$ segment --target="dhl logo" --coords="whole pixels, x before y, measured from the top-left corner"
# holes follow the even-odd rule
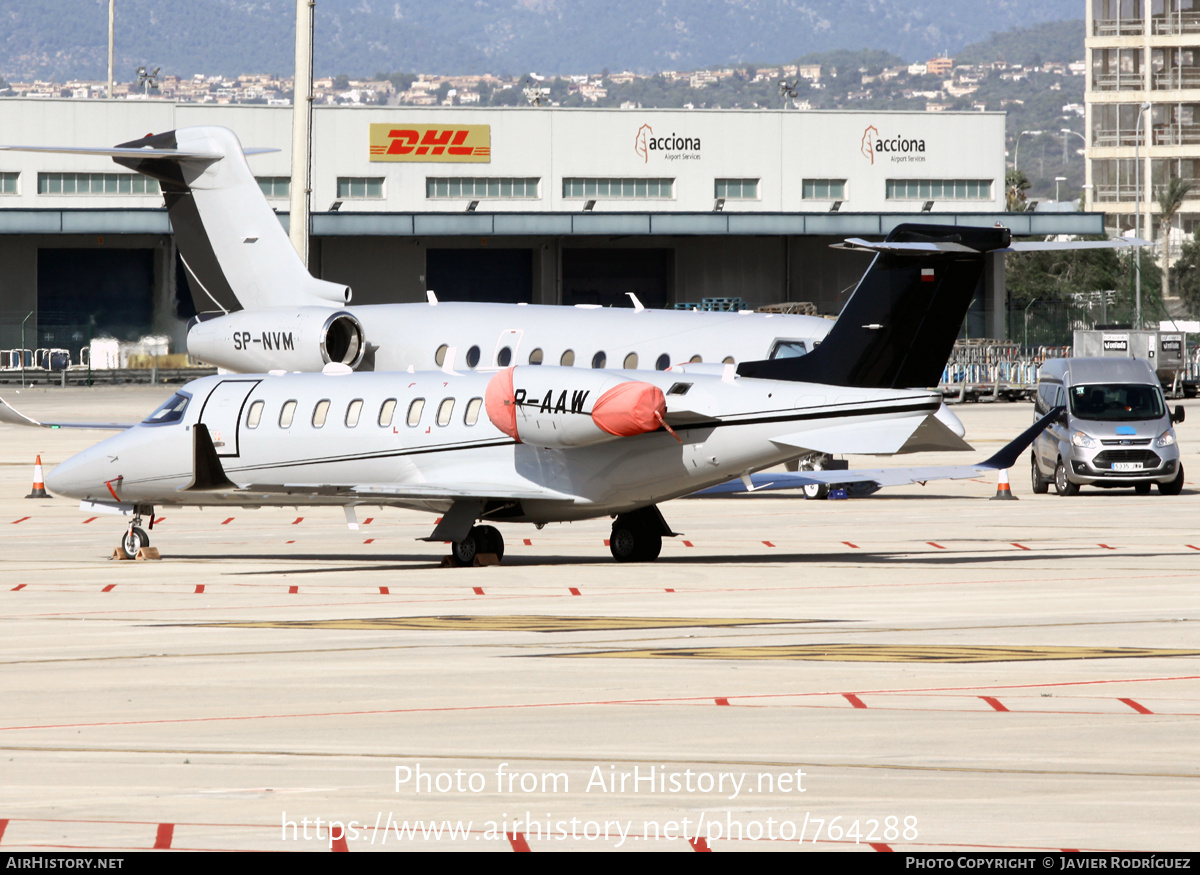
[[[441,126],[437,125],[414,125],[403,127],[386,124],[370,124],[370,161],[458,163],[490,163],[490,125]]]

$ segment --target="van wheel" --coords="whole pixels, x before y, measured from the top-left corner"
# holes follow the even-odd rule
[[[1048,492],[1049,482],[1041,476],[1040,470],[1037,464],[1036,457],[1031,453],[1031,480],[1032,490],[1034,494],[1045,494]]]
[[[1176,478],[1168,483],[1159,483],[1158,487],[1160,495],[1178,495],[1182,492],[1184,481],[1184,475],[1183,466],[1180,465]]]
[[[1059,458],[1055,470],[1054,481],[1057,494],[1061,496],[1072,496],[1078,494],[1079,490],[1079,485],[1074,483],[1069,480],[1064,462]]]
[[[1135,494],[1140,495],[1149,495],[1151,491],[1151,483],[1148,482],[1144,483],[1139,483],[1134,486]]]

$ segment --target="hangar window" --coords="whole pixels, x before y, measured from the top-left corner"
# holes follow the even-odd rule
[[[416,427],[420,422],[424,407],[425,399],[421,398],[416,398],[411,402],[407,416],[407,425],[411,427]]]
[[[314,428],[322,428],[325,424],[330,406],[330,401],[327,399],[322,399],[315,405],[312,417],[312,424]]]
[[[560,365],[566,367],[570,367],[574,365],[575,355],[573,350],[567,349],[562,355],[560,359]]]
[[[0,172],[0,195],[9,194],[18,194],[17,184],[19,172]]]
[[[364,198],[384,198],[383,185],[383,177],[337,177],[337,198],[341,199]]]
[[[437,349],[434,356],[436,364],[440,367],[444,367],[446,357],[448,350],[448,345],[442,344]]]
[[[255,177],[264,196],[268,198],[286,198],[290,197],[290,177],[284,176],[275,176],[271,177]]]
[[[540,178],[460,177],[441,178],[426,177],[426,198],[431,199],[455,198],[464,199],[502,198],[537,199],[539,195]]]
[[[802,198],[806,199],[829,200],[845,200],[846,179],[803,179],[802,184]]]
[[[544,354],[542,348],[535,348],[529,355],[528,363],[531,365],[542,365],[544,358]]]
[[[992,200],[992,180],[949,179],[945,180],[927,179],[900,179],[886,181],[886,199],[905,200]]]
[[[437,426],[443,427],[449,424],[456,399],[451,397],[443,399],[438,408],[436,418]]]
[[[759,198],[759,179],[727,179],[717,178],[715,182],[715,197],[730,200],[754,200]]]
[[[667,371],[670,367],[670,359],[668,353],[663,353],[657,358],[655,367],[658,371]]]
[[[116,194],[139,195],[156,195],[160,193],[159,183],[155,180],[139,174],[105,173],[77,173],[47,172],[38,174],[38,194],[90,195]]]
[[[601,369],[606,366],[607,358],[605,351],[598,351],[593,357],[591,365],[593,369]]]
[[[280,428],[287,429],[291,427],[297,405],[296,400],[289,400],[282,406],[279,421]]]
[[[628,370],[637,369],[638,365],[638,356],[636,352],[627,353],[623,363],[623,367]]]
[[[645,199],[669,199],[674,197],[674,179],[668,178],[563,178],[563,198]]]
[[[247,428],[254,429],[259,426],[261,419],[261,415],[265,405],[265,401],[257,400],[251,405],[247,414],[246,422]]]
[[[468,426],[473,426],[477,423],[483,399],[478,396],[469,400],[464,415],[464,424]]]
[[[351,401],[347,408],[345,419],[345,426],[352,429],[358,425],[363,405],[362,399],[356,399]]]
[[[378,423],[380,427],[388,427],[391,425],[397,403],[397,399],[386,399],[381,406],[378,419]]]

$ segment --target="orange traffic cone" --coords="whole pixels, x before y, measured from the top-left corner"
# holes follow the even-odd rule
[[[998,480],[996,493],[991,500],[1019,500],[1011,491],[1007,469],[1000,469],[998,473]]]
[[[40,453],[36,458],[32,490],[25,498],[53,498],[45,490]]]

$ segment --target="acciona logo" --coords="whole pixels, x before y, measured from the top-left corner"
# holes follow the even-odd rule
[[[652,153],[659,155],[667,160],[695,160],[700,158],[701,143],[699,137],[685,136],[672,132],[664,136],[655,136],[653,129],[649,124],[643,124],[638,130],[635,137],[634,150],[636,154],[643,158],[644,163],[648,163]]]
[[[921,162],[925,161],[926,144],[924,139],[901,135],[893,136],[883,136],[875,125],[868,125],[864,130],[859,151],[874,165],[877,157],[887,156],[890,161],[898,163],[905,162]]]

